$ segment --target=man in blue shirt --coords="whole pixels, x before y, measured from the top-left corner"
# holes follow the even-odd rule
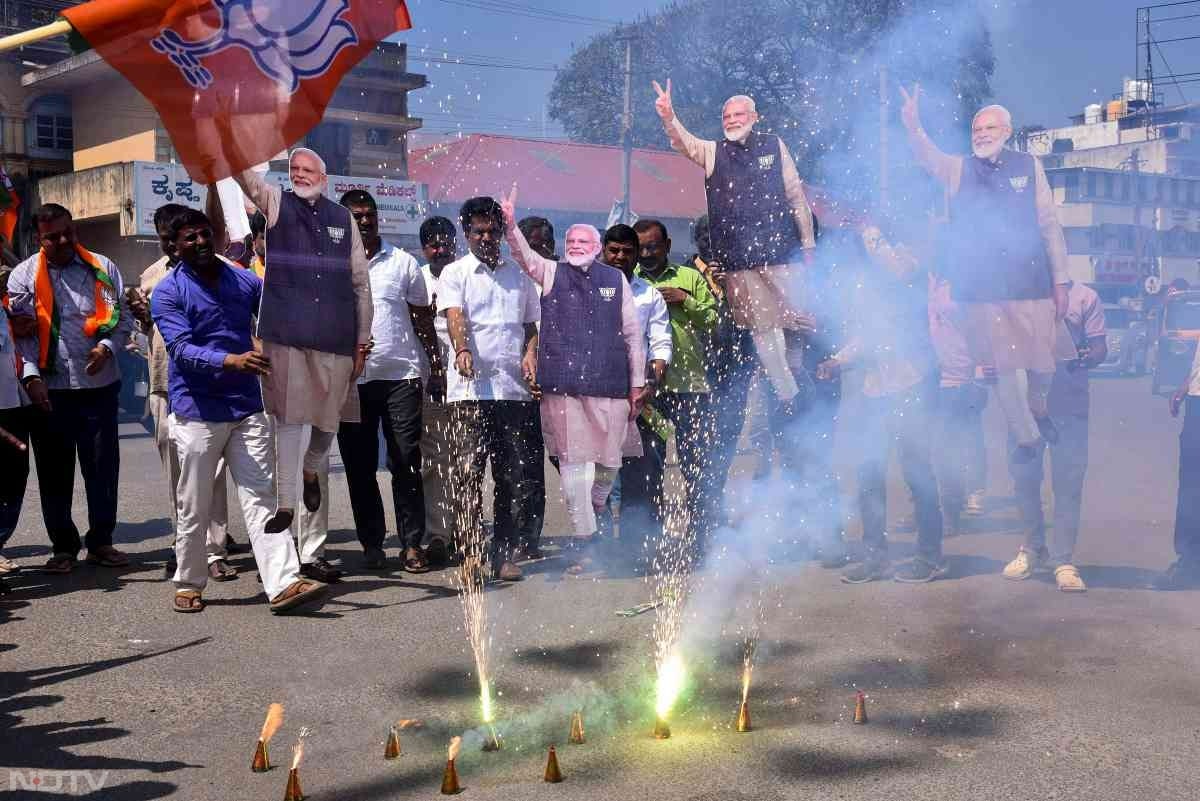
[[[264,411],[258,377],[270,374],[271,362],[255,349],[250,335],[262,294],[262,281],[250,271],[231,268],[216,256],[211,225],[205,214],[193,210],[171,220],[169,234],[179,258],[178,266],[160,282],[152,298],[152,316],[165,342],[169,358],[168,395],[173,415],[172,432],[181,465],[177,496],[176,583],[174,610],[187,613],[203,611],[201,595],[209,577],[206,565],[206,537],[211,515],[212,489],[218,461],[223,457],[238,489],[250,542],[273,612],[281,612],[316,598],[327,585],[300,577],[297,551],[287,533],[266,533],[265,527],[275,508],[273,439]]]

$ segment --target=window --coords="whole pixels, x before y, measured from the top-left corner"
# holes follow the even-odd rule
[[[57,95],[49,95],[36,98],[29,108],[29,115],[26,127],[27,148],[31,156],[42,158],[69,159],[74,148],[73,123],[70,104],[66,97]]]
[[[1086,192],[1088,197],[1096,197],[1098,194],[1098,180],[1099,176],[1093,172],[1086,173],[1087,183],[1087,187]]]
[[[1128,176],[1121,176],[1117,179],[1118,193],[1118,199],[1125,201],[1129,200],[1131,191],[1131,178]]]
[[[68,116],[44,114],[37,114],[35,120],[36,147],[44,149],[63,150],[73,150],[72,118]]]
[[[1111,199],[1115,197],[1114,188],[1114,176],[1111,174],[1104,174],[1104,183],[1102,191],[1102,197]]]

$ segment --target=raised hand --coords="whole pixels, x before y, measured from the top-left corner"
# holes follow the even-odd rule
[[[913,85],[911,93],[905,90],[904,86],[898,87],[904,101],[901,110],[901,119],[907,130],[912,131],[921,130],[921,125],[919,107],[919,100],[921,92],[919,83]]]
[[[500,200],[500,205],[504,216],[507,229],[512,230],[517,225],[516,214],[517,185],[514,183],[508,196]]]
[[[656,110],[660,117],[665,122],[669,122],[674,119],[675,115],[673,108],[671,92],[671,81],[668,77],[665,90],[657,81],[653,81],[653,88],[657,94],[657,98],[655,102]]]

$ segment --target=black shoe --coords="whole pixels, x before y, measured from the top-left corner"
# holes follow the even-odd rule
[[[438,537],[430,541],[428,545],[424,550],[425,557],[428,564],[433,567],[444,568],[449,564],[449,549],[446,542]]]
[[[538,560],[544,558],[544,554],[538,544],[527,544],[522,549],[520,557],[523,560]]]
[[[1050,416],[1044,417],[1035,417],[1035,422],[1043,439],[1047,442],[1053,445],[1059,443],[1059,433]]]
[[[386,568],[387,564],[386,554],[382,548],[365,548],[363,558],[365,567],[370,570],[381,570]]]
[[[877,555],[866,557],[862,563],[849,568],[841,575],[841,582],[849,584],[861,584],[886,579],[889,565],[886,559]]]
[[[276,511],[273,517],[267,521],[264,528],[265,532],[271,534],[280,533],[287,530],[291,527],[294,517],[294,512],[291,510],[282,509]]]
[[[893,577],[895,581],[903,583],[927,583],[945,575],[948,567],[944,561],[934,562],[918,556],[898,567],[895,571]]]
[[[310,481],[307,478],[303,479],[302,499],[306,509],[310,512],[315,513],[320,509],[322,499],[319,479],[315,479]]]
[[[325,583],[337,583],[340,579],[342,575],[341,571],[331,565],[323,558],[319,558],[312,563],[306,564],[302,564],[300,568],[300,574],[306,578]]]
[[[236,541],[233,537],[227,536],[225,543],[225,549],[228,555],[232,555],[243,554],[251,552],[251,548],[249,544],[243,544]]]
[[[9,595],[12,591],[11,586],[5,582],[3,578],[0,578],[0,596]]]
[[[1194,589],[1200,588],[1200,563],[1188,560],[1178,559],[1163,573],[1151,582],[1150,588],[1162,591],[1174,591]]]

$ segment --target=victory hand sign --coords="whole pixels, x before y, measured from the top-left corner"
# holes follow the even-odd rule
[[[921,91],[919,83],[914,85],[911,94],[900,86],[900,92],[904,100],[901,111],[901,120],[908,131],[916,131],[921,129],[919,102]]]
[[[657,94],[657,98],[655,102],[656,110],[660,117],[665,122],[669,122],[674,119],[675,115],[673,108],[671,92],[671,81],[668,77],[665,91],[657,81],[653,81],[653,87]]]

